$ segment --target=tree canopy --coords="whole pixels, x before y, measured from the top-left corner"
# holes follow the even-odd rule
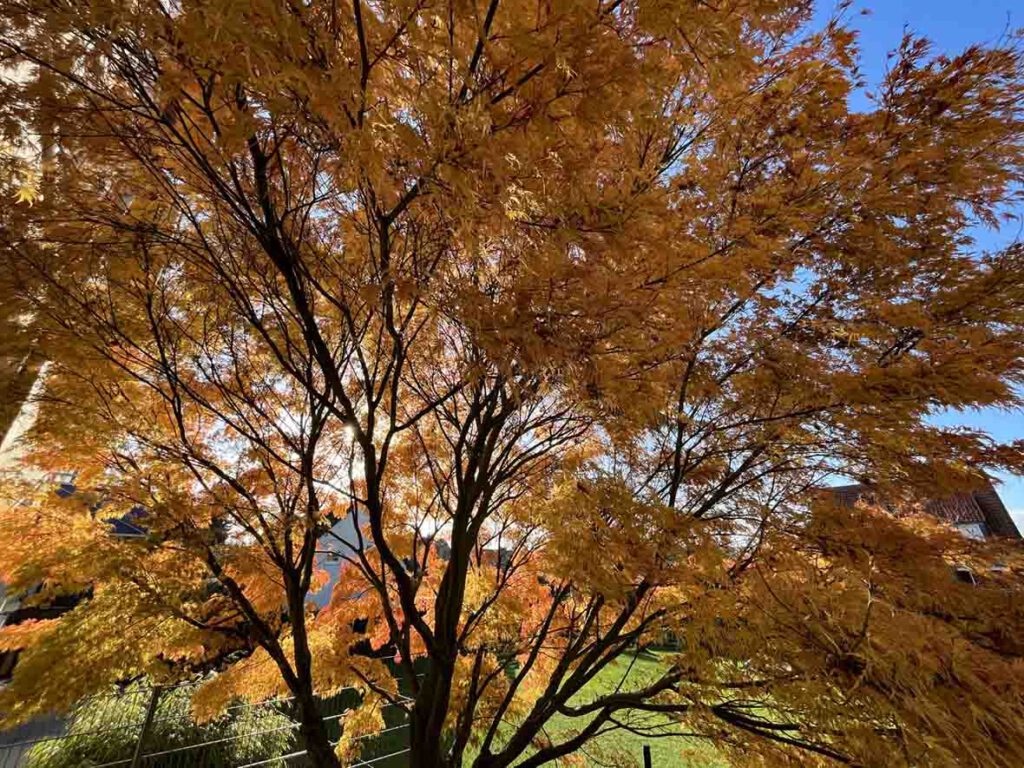
[[[146,674],[160,683],[205,677],[191,705],[197,719],[215,719],[232,700],[293,696],[311,763],[331,767],[352,757],[359,737],[383,728],[382,705],[408,710],[413,767],[579,764],[583,747],[610,729],[644,732],[649,714],[670,715],[691,738],[710,742],[735,765],[1024,765],[1024,565],[1014,544],[973,541],[914,512],[915,497],[972,487],[990,470],[1024,471],[1024,450],[977,431],[940,427],[930,417],[946,408],[1019,407],[1024,367],[1024,247],[982,252],[971,237],[1016,204],[1024,174],[1024,50],[1015,36],[947,58],[908,33],[865,111],[849,106],[859,82],[857,41],[843,17],[814,28],[807,0],[446,0],[131,0],[0,0],[3,208],[0,214],[4,344],[26,343],[47,366],[25,464],[43,471],[75,469],[77,492],[63,499],[24,474],[5,481],[0,570],[10,586],[85,595],[64,617],[5,628],[0,645],[24,650],[0,709],[14,722]],[[588,699],[578,694],[620,654],[669,637],[677,644],[660,679]],[[330,744],[314,696],[354,684],[363,692],[338,745]],[[841,507],[819,489],[835,475],[869,479],[892,505]],[[131,513],[145,535],[114,538],[106,521]],[[545,728],[554,716],[576,718],[576,730],[552,739]],[[983,575],[975,586],[953,580],[956,563]],[[333,581],[325,573],[329,554],[342,563]],[[326,606],[310,600],[329,581]]]

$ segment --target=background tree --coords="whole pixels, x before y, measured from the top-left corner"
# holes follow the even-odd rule
[[[99,687],[145,672],[162,681],[218,669],[192,703],[198,717],[212,717],[235,697],[295,696],[304,743],[315,766],[348,759],[356,737],[380,728],[383,703],[409,710],[413,766],[532,766],[565,759],[609,729],[643,730],[644,713],[666,713],[743,764],[958,765],[966,746],[979,765],[1018,765],[1022,737],[1017,552],[971,544],[916,520],[826,504],[809,492],[832,473],[868,477],[893,497],[977,483],[982,468],[1022,469],[1021,449],[927,420],[939,408],[1020,404],[1024,294],[1021,245],[980,254],[968,234],[1013,202],[1022,176],[1022,58],[1017,38],[944,59],[908,35],[869,111],[851,112],[846,98],[857,82],[855,37],[839,22],[811,31],[809,1],[468,3],[104,2],[4,1],[0,43],[10,62],[52,73],[60,109],[52,195],[5,210],[3,248],[16,293],[28,301],[50,369],[29,459],[40,467],[77,467],[82,494],[60,503],[45,491],[10,487],[9,496],[35,502],[5,512],[1,562],[6,580],[92,594],[60,621],[16,628],[4,640],[26,650],[2,705],[12,720],[68,704]],[[619,655],[670,630],[683,644],[658,680],[587,700],[578,694]],[[313,695],[355,683],[366,692],[337,746],[330,745]],[[345,562],[327,609],[311,607],[321,549],[332,548]],[[1,93],[8,120],[24,124],[40,106],[34,89],[8,77]],[[144,506],[146,537],[130,542],[110,538],[101,519]],[[1008,566],[969,594],[949,578],[950,563]],[[397,654],[398,670],[351,650],[365,640]],[[545,735],[552,717],[571,715],[580,725],[561,741]]]
[[[275,762],[271,759],[289,752],[294,742],[291,721],[274,705],[237,707],[216,722],[198,726],[191,717],[189,691],[180,687],[162,693],[145,737],[145,754],[168,751],[168,755],[147,760],[148,765],[180,765],[181,753],[173,753],[175,749],[210,742],[208,746],[191,752],[193,763],[224,768],[264,760],[276,768],[286,765],[284,760]],[[140,737],[152,691],[151,687],[136,682],[124,690],[90,699],[74,711],[64,737],[41,742],[28,752],[24,764],[30,768],[78,768],[123,760],[130,763]]]

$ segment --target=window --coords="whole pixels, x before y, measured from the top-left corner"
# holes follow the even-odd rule
[[[954,574],[957,581],[968,584],[975,585],[976,581],[973,572],[968,568],[964,566],[957,566],[954,570]]]
[[[970,539],[979,540],[986,538],[987,533],[987,529],[984,523],[976,522],[970,523],[961,523],[956,525],[957,529],[966,537]]]
[[[9,681],[13,675],[13,671],[20,653],[19,649],[12,651],[0,652],[0,683]]]

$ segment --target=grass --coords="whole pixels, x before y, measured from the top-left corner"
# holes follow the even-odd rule
[[[632,726],[643,725],[643,730],[653,735],[643,735],[620,729],[606,733],[588,742],[579,753],[586,765],[598,768],[604,766],[643,765],[643,748],[645,744],[651,747],[653,768],[727,768],[727,763],[709,746],[682,735],[677,722],[667,715],[655,713],[633,713],[624,719]],[[626,654],[612,662],[571,700],[570,704],[580,705],[619,690],[623,692],[643,687],[655,681],[666,668],[661,656],[655,653],[644,652],[636,656]],[[573,718],[557,715],[548,722],[546,735],[554,743],[560,743],[571,737],[590,721],[585,717]],[[465,763],[470,765],[474,755],[471,747],[467,752]]]
[[[643,748],[645,744],[651,747],[653,768],[724,768],[727,764],[707,745],[680,734],[679,724],[669,716],[656,713],[633,713],[624,719],[632,726],[643,725],[643,731],[658,735],[643,735],[620,729],[602,735],[589,742],[580,753],[588,766],[619,765],[628,764],[643,765]],[[570,703],[578,705],[615,692],[617,687],[623,692],[636,689],[654,682],[664,670],[665,664],[658,654],[646,652],[637,656],[625,655],[617,659],[600,672]],[[559,715],[551,720],[548,727],[548,734],[556,744],[570,737],[587,723],[586,718],[571,718]]]
[[[645,730],[659,735],[642,735],[620,729],[604,734],[589,742],[580,753],[588,766],[630,765],[643,766],[643,745],[651,746],[653,768],[727,768],[727,764],[712,747],[680,734],[679,724],[667,715],[652,713],[635,713],[627,718],[631,725],[643,724]],[[570,703],[578,705],[613,692],[621,685],[621,692],[642,687],[652,682],[664,671],[665,664],[657,653],[644,652],[637,656],[624,655],[607,666]],[[367,744],[361,758],[367,760],[404,749],[408,744],[407,729],[398,729],[387,733]],[[571,718],[558,715],[548,723],[547,736],[556,744],[570,737],[588,722],[588,718]],[[408,763],[408,754],[372,763],[373,768],[404,768]],[[401,716],[396,712],[386,718],[388,727],[402,722]],[[471,746],[465,757],[464,764],[471,764],[475,755]]]

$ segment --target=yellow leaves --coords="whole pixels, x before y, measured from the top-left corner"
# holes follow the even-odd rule
[[[279,696],[289,695],[276,663],[264,649],[257,649],[252,655],[237,662],[224,671],[203,682],[192,698],[192,714],[198,722],[208,722],[222,715],[231,702],[238,700],[255,703]]]
[[[161,639],[161,627],[166,620],[158,617],[136,589],[122,585],[100,590],[41,631],[21,653],[13,680],[0,696],[0,711],[5,712],[5,722],[13,724],[47,712],[63,711],[83,697],[115,682],[149,671]]]
[[[11,478],[3,491],[6,499],[0,507],[0,522],[7,533],[0,540],[0,575],[13,589],[27,589],[40,579],[63,585],[67,588],[87,583],[93,574],[109,566],[105,561],[96,559],[96,554],[108,548],[104,533],[104,524],[93,519],[80,498],[59,499],[52,484],[38,478],[21,479]]]
[[[31,205],[38,199],[41,193],[39,185],[40,181],[39,176],[33,176],[23,179],[17,190],[16,196],[16,202]]]
[[[504,203],[505,215],[512,221],[516,222],[529,220],[541,210],[533,193],[528,190],[513,184],[507,190]]]
[[[924,46],[908,41],[875,114],[850,113],[855,39],[839,25],[803,36],[809,5],[782,0],[617,3],[504,1],[483,39],[479,10],[456,4],[451,20],[414,0],[367,4],[362,25],[330,17],[324,4],[200,1],[172,13],[114,2],[46,7],[21,46],[46,59],[55,39],[89,38],[73,79],[51,93],[62,118],[54,195],[2,180],[19,197],[9,265],[43,355],[53,361],[31,459],[39,467],[73,466],[93,494],[58,503],[44,492],[0,514],[0,572],[16,586],[94,593],[54,626],[24,626],[3,642],[28,644],[15,688],[49,708],[126,676],[226,666],[196,695],[195,714],[209,720],[235,699],[255,701],[286,693],[270,637],[293,666],[295,627],[305,622],[317,691],[362,684],[398,691],[386,664],[350,654],[361,642],[420,655],[445,595],[464,595],[449,725],[472,694],[473,660],[494,683],[477,708],[481,720],[498,712],[509,657],[524,661],[547,616],[554,627],[506,715],[521,719],[573,642],[590,605],[599,605],[588,632],[607,632],[640,585],[654,585],[621,628],[639,643],[671,631],[685,643],[677,662],[704,733],[721,740],[711,706],[748,689],[759,707],[850,738],[869,765],[890,721],[912,724],[924,741],[951,730],[950,711],[978,708],[973,730],[1016,734],[1014,702],[996,713],[983,681],[1018,691],[1017,644],[995,621],[1002,614],[1016,627],[1016,558],[998,554],[1011,568],[968,596],[948,579],[949,564],[968,562],[981,571],[998,561],[915,519],[795,508],[796,491],[827,467],[917,481],[988,463],[1019,466],[1022,459],[989,449],[983,436],[945,434],[922,421],[935,406],[1010,402],[1021,371],[1019,252],[976,260],[966,254],[968,210],[985,219],[1007,198],[1022,157],[1018,53],[980,50],[929,65]],[[365,559],[341,563],[327,608],[284,598],[316,568],[328,526],[358,512]],[[450,562],[424,550],[433,535],[473,551],[463,584],[441,584]],[[358,737],[382,727],[373,696],[347,721],[340,755],[353,757]],[[144,507],[146,535],[131,543],[111,539],[102,519]],[[12,88],[21,106],[1,116],[17,124],[41,90]],[[61,690],[43,673],[84,656]],[[327,577],[314,570],[310,593]]]
[[[359,757],[363,744],[363,740],[384,729],[385,724],[382,712],[382,703],[380,699],[374,696],[367,696],[360,705],[346,713],[342,721],[342,735],[334,751],[344,765]]]
[[[224,554],[228,574],[238,582],[253,605],[260,613],[270,616],[280,611],[285,604],[286,598],[278,567],[271,561],[264,547],[255,545],[246,547],[233,547]]]
[[[29,620],[17,624],[0,628],[0,652],[7,652],[20,650],[31,646],[39,642],[54,628],[57,620]]]
[[[678,629],[685,651],[679,658],[689,669],[683,691],[710,703],[731,695],[729,686],[748,681],[750,696],[772,718],[796,719],[808,733],[837,727],[843,729],[842,750],[868,765],[885,751],[886,740],[871,726],[881,720],[899,724],[907,751],[887,764],[956,765],[965,743],[986,753],[985,735],[992,729],[1016,728],[1019,706],[1013,697],[998,698],[1020,682],[1019,645],[1002,631],[1020,621],[1020,611],[1006,607],[1020,596],[1019,576],[999,584],[967,586],[954,581],[951,565],[977,544],[922,518],[900,518],[863,506],[852,509],[822,506],[808,524],[769,535],[760,563],[729,590],[705,598],[716,604],[711,613],[693,615]],[[993,699],[988,687],[997,678],[1007,687]],[[971,702],[989,702],[975,711]]]
[[[675,579],[675,569],[688,569],[692,578],[703,569],[693,569],[694,558],[716,562],[716,548],[709,536],[710,528],[662,504],[641,502],[623,481],[609,477],[592,480],[570,480],[560,486],[546,508],[546,519],[559,521],[558,529],[552,530],[544,556],[547,572],[568,578],[610,598],[625,594],[643,577],[658,583],[663,578]],[[579,558],[579,551],[602,552],[601,558]]]
[[[24,147],[19,147],[6,138],[0,138],[0,190],[5,190],[9,187],[13,189],[16,203],[31,206],[41,195],[40,185],[42,181],[42,175],[38,166],[30,160],[29,154]]]
[[[370,680],[378,690],[397,695],[397,684],[385,662],[378,659],[351,653],[352,648],[363,636],[353,630],[353,618],[335,613],[311,624],[308,636],[309,651],[315,662],[312,683],[318,695],[329,696],[344,688],[355,687],[365,693],[364,707],[380,706],[365,682]],[[192,713],[199,722],[206,722],[219,717],[232,702],[238,700],[255,703],[290,694],[277,663],[264,649],[259,648],[250,655],[204,681],[192,698]],[[283,634],[279,641],[290,665],[295,668],[293,638]]]

